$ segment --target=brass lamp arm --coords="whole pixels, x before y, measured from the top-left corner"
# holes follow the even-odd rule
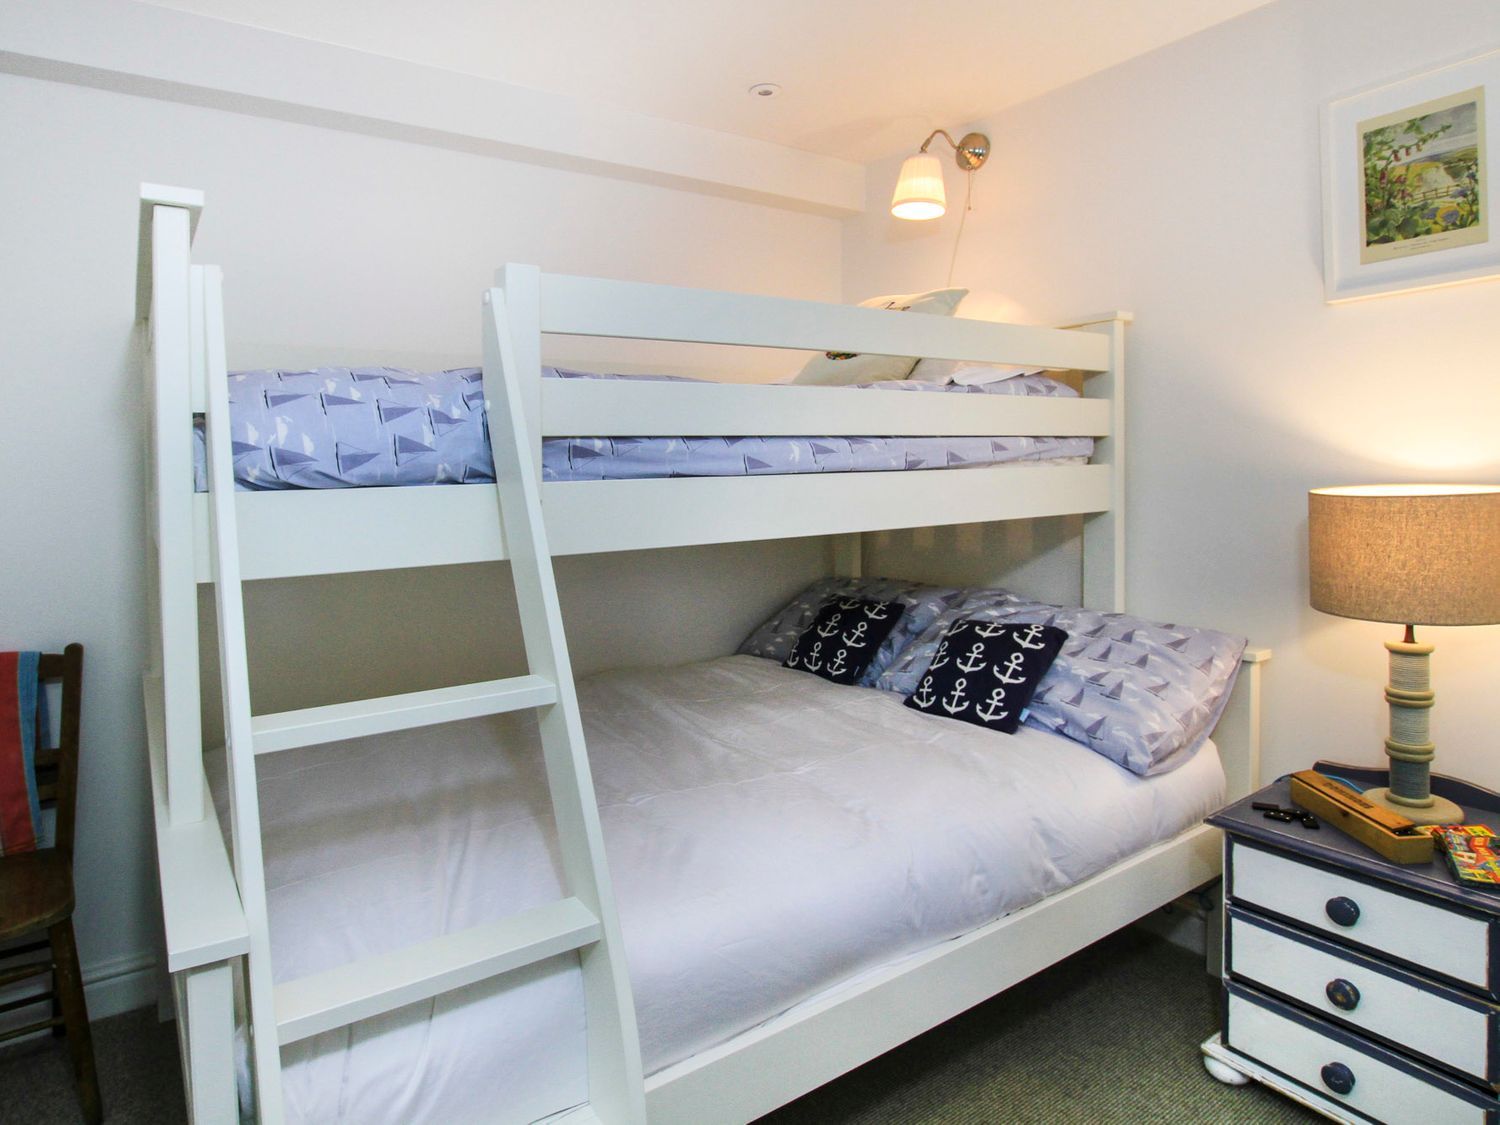
[[[945,129],[940,128],[933,131],[922,144],[919,151],[926,154],[930,145],[938,136],[942,136],[955,150],[955,160],[960,169],[969,172],[976,170],[984,164],[990,153],[990,140],[986,135],[976,132],[970,132],[957,142]]]

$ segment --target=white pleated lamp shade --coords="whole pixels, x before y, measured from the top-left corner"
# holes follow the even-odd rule
[[[899,218],[913,220],[927,220],[941,217],[947,208],[941,165],[937,156],[929,153],[917,153],[903,162],[891,205],[891,214]]]

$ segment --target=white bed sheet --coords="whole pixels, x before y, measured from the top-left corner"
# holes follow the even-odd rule
[[[1212,743],[1174,772],[1143,780],[1060,736],[1026,727],[1013,737],[917,713],[890,692],[844,687],[747,655],[669,669],[608,673],[580,683],[580,694],[649,1073],[730,1038],[847,979],[979,926],[1068,886],[1193,825],[1220,803],[1225,779]],[[259,762],[275,977],[287,980],[552,900],[560,888],[548,799],[531,717],[511,715],[273,755]],[[583,1014],[576,959],[570,956],[292,1045],[284,1051],[286,1101],[293,1121],[530,1121],[585,1099]],[[209,773],[225,824],[222,758],[215,755]]]

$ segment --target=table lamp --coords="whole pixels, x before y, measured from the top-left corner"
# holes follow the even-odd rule
[[[1320,488],[1309,492],[1309,560],[1312,607],[1333,615],[1405,625],[1404,640],[1388,642],[1390,673],[1385,695],[1390,707],[1390,734],[1385,743],[1389,762],[1389,787],[1364,791],[1363,797],[1421,824],[1461,823],[1465,814],[1455,803],[1429,793],[1429,772],[1435,749],[1429,734],[1429,713],[1434,701],[1428,661],[1434,646],[1416,642],[1415,625],[1475,625],[1500,623],[1500,485],[1413,484]]]

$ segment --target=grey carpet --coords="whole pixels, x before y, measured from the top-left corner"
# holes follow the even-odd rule
[[[113,1125],[176,1125],[187,1121],[174,1023],[160,1023],[153,1007],[95,1022],[91,1027],[105,1121]],[[0,1047],[0,1124],[11,1125],[75,1125],[82,1121],[74,1088],[66,1041],[45,1036]]]
[[[1202,959],[1139,930],[1126,929],[760,1120],[759,1125],[891,1125],[1061,1125],[1065,1123],[1192,1123],[1198,1125],[1313,1122],[1323,1118],[1261,1086],[1227,1087],[1210,1077],[1200,1063],[1199,1044],[1219,1027],[1219,987],[1205,972]]]
[[[1193,1123],[1307,1122],[1319,1118],[1258,1086],[1226,1088],[1207,1076],[1198,1060],[1198,1043],[1217,1027],[1217,991],[1198,958],[1147,935],[1128,929],[761,1120],[763,1125],[980,1125],[1136,1122]],[[115,1125],[174,1125],[185,1120],[173,1024],[161,1024],[149,1009],[95,1023],[93,1032],[107,1121]],[[0,1121],[7,1125],[50,1125],[80,1121],[64,1044],[49,1038],[0,1048]]]

